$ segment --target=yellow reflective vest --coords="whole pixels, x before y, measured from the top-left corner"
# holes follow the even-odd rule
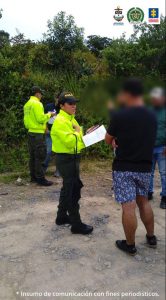
[[[56,118],[54,122],[51,130],[52,146],[52,151],[56,153],[61,153],[74,154],[76,151],[76,144],[77,146],[77,153],[81,153],[80,152],[85,146],[82,139],[82,129],[80,133],[76,132],[73,128],[73,125],[79,125],[76,120],[74,116],[75,115],[70,115],[65,112],[61,109],[60,111]]]
[[[24,124],[26,128],[27,130],[28,128],[28,132],[37,133],[44,133],[46,129],[46,124],[50,118],[51,117],[51,113],[44,114],[44,109],[43,105],[37,97],[33,96],[30,97],[30,98],[24,106]]]

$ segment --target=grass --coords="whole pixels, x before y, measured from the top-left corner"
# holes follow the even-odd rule
[[[93,158],[89,159],[85,158],[83,160],[82,158],[81,165],[81,171],[87,173],[92,174],[98,172],[100,172],[100,170],[103,170],[107,168],[108,169],[109,164],[111,169],[111,164],[112,160],[110,159],[101,159]]]
[[[28,170],[27,172],[25,171],[21,172],[18,172],[4,173],[0,175],[0,183],[3,183],[8,184],[17,180],[18,178],[19,177],[23,179],[25,179],[29,177]]]
[[[81,162],[81,172],[90,174],[90,175],[100,171],[101,169],[102,171],[110,166],[111,169],[111,159],[105,159],[87,158],[83,158]],[[29,173],[28,169],[25,171],[26,170],[22,171],[22,170],[14,172],[8,172],[0,174],[0,183],[8,184],[11,183],[15,182],[18,178],[19,177],[25,180],[28,180],[29,178]],[[47,175],[50,176],[54,173],[55,169],[55,167],[53,163],[52,163],[49,168],[47,172]]]

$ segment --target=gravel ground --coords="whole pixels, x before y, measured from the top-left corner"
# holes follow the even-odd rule
[[[165,211],[159,208],[160,195],[160,185],[158,173],[155,178],[155,192],[152,204],[155,215],[155,226],[158,239],[158,249],[149,249],[145,243],[145,230],[139,218],[136,240],[138,253],[135,257],[130,257],[118,250],[114,244],[116,239],[124,237],[121,222],[121,207],[115,203],[111,188],[112,183],[109,163],[98,162],[84,165],[82,169],[82,178],[85,185],[82,192],[81,207],[81,213],[83,221],[94,225],[94,233],[88,236],[72,235],[69,226],[56,226],[54,222],[56,213],[61,183],[61,180],[54,178],[54,186],[47,188],[42,188],[24,181],[19,186],[18,183],[0,184],[0,286],[0,300],[41,299],[136,299],[165,299]],[[133,292],[144,293],[136,296]]]

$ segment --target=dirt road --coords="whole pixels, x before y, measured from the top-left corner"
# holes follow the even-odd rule
[[[83,166],[82,176],[85,186],[82,193],[81,206],[81,214],[84,221],[94,225],[94,232],[91,236],[72,235],[68,226],[56,226],[54,222],[60,189],[61,181],[54,178],[55,185],[48,188],[42,188],[33,184],[17,186],[14,182],[8,185],[0,183],[0,194],[8,192],[8,195],[0,195],[0,300],[41,299],[146,299],[164,299],[164,273],[165,269],[164,265],[165,211],[159,208],[159,179],[156,175],[155,199],[152,203],[155,214],[156,233],[158,237],[158,248],[154,250],[147,247],[145,243],[145,230],[139,219],[136,241],[139,253],[134,257],[129,257],[117,249],[114,244],[116,239],[124,237],[121,222],[121,208],[114,200],[111,189],[112,184],[109,164],[97,163]],[[140,296],[134,296],[134,292],[145,293]],[[147,293],[153,293],[149,297]],[[70,297],[69,292],[73,293]]]

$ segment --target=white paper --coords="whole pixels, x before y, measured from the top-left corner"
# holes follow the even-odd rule
[[[52,117],[51,117],[48,122],[48,124],[52,125],[53,124],[56,117],[56,115]],[[55,109],[53,112],[56,113]]]
[[[51,117],[48,122],[48,124],[52,125],[53,124],[56,117],[56,116],[52,117]]]
[[[83,141],[86,147],[87,147],[94,144],[99,142],[105,139],[106,131],[106,130],[103,124],[102,126],[101,126],[92,132],[83,136]]]

